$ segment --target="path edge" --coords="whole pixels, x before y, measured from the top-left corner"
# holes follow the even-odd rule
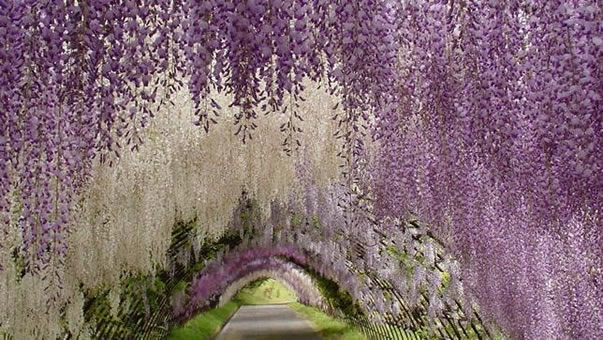
[[[209,340],[214,340],[220,333],[224,328],[230,321],[239,310],[242,306],[243,305],[239,305],[236,309],[226,320],[214,333],[213,335],[209,337]]]
[[[304,320],[305,320],[321,339],[325,339],[324,338],[321,331],[315,323],[309,318],[304,314],[296,310],[290,306],[288,306],[297,316]]]

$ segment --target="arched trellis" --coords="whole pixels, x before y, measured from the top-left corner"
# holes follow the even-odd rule
[[[411,309],[401,293],[397,291],[393,284],[387,280],[379,277],[377,273],[355,267],[351,261],[346,261],[346,268],[357,277],[365,277],[369,284],[370,289],[381,290],[390,294],[391,299],[395,299],[403,311],[397,315],[390,311],[384,313],[379,320],[373,320],[371,311],[366,311],[369,317],[350,320],[362,328],[372,338],[406,338],[415,334],[425,328],[434,328],[433,335],[443,338],[457,339],[468,338],[476,338],[480,339],[491,338],[490,334],[475,311],[470,320],[464,313],[458,300],[454,301],[455,305],[446,304],[443,314],[429,320],[427,311],[429,297],[422,291],[418,305]],[[310,258],[302,264],[312,269],[320,269],[321,253],[310,254]],[[354,245],[358,252],[362,252],[364,247],[360,242],[354,239]],[[276,251],[272,253],[265,253],[268,258],[282,256],[282,252]],[[371,302],[376,303],[377,299],[384,299],[382,294],[380,298],[369,293]],[[304,258],[300,256],[297,261]]]
[[[419,303],[413,306],[405,300],[404,293],[398,290],[395,282],[366,267],[360,267],[349,257],[353,253],[360,257],[366,256],[367,250],[376,244],[365,244],[356,235],[345,235],[348,244],[353,246],[353,251],[348,252],[345,261],[345,270],[349,275],[362,276],[366,281],[369,289],[365,292],[372,304],[384,299],[384,295],[374,294],[378,290],[385,292],[390,301],[396,301],[400,309],[400,313],[395,313],[391,309],[381,313],[379,318],[375,318],[375,314],[368,309],[366,315],[347,320],[360,328],[371,338],[399,339],[416,338],[426,328],[433,328],[433,335],[443,338],[459,339],[464,338],[490,338],[488,331],[475,311],[471,316],[466,315],[461,307],[462,302],[455,299],[454,304],[445,306],[445,312],[430,322],[428,316],[428,297],[422,293]],[[192,224],[184,225],[174,231],[172,245],[169,252],[170,260],[170,270],[160,274],[166,283],[166,294],[157,298],[151,311],[143,314],[132,312],[133,308],[120,310],[118,317],[136,326],[137,338],[152,339],[166,335],[168,329],[173,322],[173,309],[169,293],[174,291],[180,281],[192,282],[201,267],[207,268],[206,259],[211,257],[210,253],[223,253],[222,258],[226,257],[244,243],[257,247],[276,248],[281,236],[261,234],[256,236],[253,241],[243,241],[250,235],[244,235],[250,230],[239,230],[235,228],[214,243],[205,245],[195,253],[190,241],[194,230]],[[324,267],[333,267],[333,263],[311,243],[306,242],[305,237],[313,237],[320,241],[319,235],[309,236],[318,229],[297,226],[299,231],[294,238],[298,239],[297,249],[289,255],[277,252],[270,254],[269,258],[283,258],[319,275],[325,274]],[[125,337],[120,327],[111,322],[99,322],[95,331],[96,337],[111,338]],[[417,256],[423,256],[419,245],[430,235],[414,221],[405,226],[416,229],[413,239]],[[376,233],[378,245],[384,247],[396,243],[382,234]],[[187,264],[181,263],[182,253],[189,253],[188,257],[195,260]],[[220,293],[216,292],[207,307],[215,306]],[[147,304],[142,298],[133,303],[134,307]],[[336,235],[343,236],[343,230],[338,230]],[[436,257],[441,261],[442,257],[439,253]]]
[[[435,330],[433,335],[443,339],[464,339],[468,338],[487,339],[492,339],[491,334],[476,310],[470,307],[462,308],[462,302],[457,299],[454,300],[454,304],[446,304],[444,312],[440,316],[430,319],[427,312],[429,298],[425,292],[421,293],[419,304],[413,308],[406,302],[403,295],[394,287],[393,283],[386,279],[380,278],[376,272],[366,268],[357,268],[352,261],[346,260],[346,267],[351,272],[357,275],[365,277],[372,287],[376,287],[389,293],[392,299],[396,300],[402,312],[397,316],[393,313],[387,312],[381,315],[381,320],[376,322],[368,318],[350,320],[363,330],[370,338],[401,339],[411,339],[418,338],[416,332],[426,327]],[[360,240],[354,238],[352,242],[358,255],[362,257],[366,247]],[[385,235],[381,235],[380,243],[384,245],[389,242]],[[374,302],[379,298],[369,294]],[[415,222],[411,222],[413,226],[418,227]],[[419,249],[416,254],[423,255]],[[417,238],[416,242],[421,242],[421,238]],[[439,272],[443,272],[443,268],[438,268]],[[424,237],[430,237],[426,233]]]
[[[281,267],[258,270],[242,277],[231,283],[224,292],[220,295],[219,305],[221,306],[229,301],[243,288],[249,284],[259,279],[273,279],[279,282],[292,291],[296,293],[299,302],[321,308],[323,303],[320,292],[313,284],[310,276],[304,273],[302,269],[291,263],[287,263],[291,265],[288,269]]]
[[[287,271],[291,269],[289,263],[306,264],[305,256],[291,247],[281,245],[273,247],[253,247],[241,250],[234,250],[230,253],[225,255],[223,259],[216,259],[200,272],[193,281],[187,292],[189,298],[183,311],[174,311],[174,319],[180,322],[188,320],[199,311],[216,303],[223,293],[236,281],[255,272],[267,270]]]
[[[128,83],[123,81],[124,78],[134,83],[149,83],[149,69],[151,74],[166,71],[166,66],[148,65],[148,63],[129,62],[125,67],[118,62],[109,63],[108,59],[82,58],[90,54],[109,58],[110,54],[105,49],[114,49],[118,55],[134,54],[130,50],[121,49],[121,53],[115,47],[131,41],[150,42],[151,30],[148,27],[140,27],[140,30],[132,30],[137,39],[132,39],[132,36],[126,36],[121,39],[117,36],[108,32],[102,32],[106,23],[124,25],[126,21],[130,24],[139,22],[139,16],[137,7],[129,5],[134,2],[128,2],[128,11],[118,11],[125,14],[122,18],[127,18],[128,20],[103,21],[101,23],[92,20],[89,22],[86,18],[93,18],[93,15],[85,15],[82,21],[79,15],[66,15],[65,13],[74,13],[83,2],[15,2],[10,7],[2,1],[3,24],[10,23],[11,38],[7,40],[5,62],[8,73],[7,90],[2,93],[6,95],[7,126],[10,126],[10,135],[7,134],[8,138],[1,138],[8,141],[7,146],[1,153],[11,153],[3,158],[15,161],[14,164],[22,164],[23,168],[9,166],[12,162],[2,162],[0,165],[0,173],[12,173],[14,169],[22,178],[37,178],[37,182],[50,183],[54,180],[63,183],[62,190],[54,190],[56,194],[40,188],[49,187],[42,185],[19,187],[16,190],[26,202],[33,206],[33,212],[56,210],[57,204],[61,206],[61,218],[58,215],[54,217],[58,223],[54,227],[51,219],[42,227],[35,221],[40,217],[36,214],[23,214],[24,219],[23,230],[28,235],[25,239],[35,239],[42,243],[41,251],[34,252],[36,247],[28,247],[27,241],[24,246],[35,257],[45,258],[37,255],[52,251],[55,254],[61,255],[67,251],[67,244],[56,237],[54,244],[46,241],[54,234],[67,235],[68,224],[59,221],[63,219],[69,210],[71,198],[80,186],[67,184],[65,178],[73,179],[72,173],[84,174],[84,177],[88,170],[84,165],[88,164],[89,158],[80,156],[95,153],[95,149],[98,145],[108,145],[108,150],[99,150],[101,158],[111,151],[113,141],[111,137],[115,131],[113,122],[120,116],[115,111],[115,102],[105,94],[115,91],[125,97],[133,90],[129,90]],[[493,91],[483,91],[485,100],[493,103],[485,109],[494,109],[498,115],[480,115],[504,121],[508,116],[510,110],[515,116],[521,118],[524,113],[537,114],[544,111],[543,115],[538,115],[538,121],[550,121],[534,129],[534,134],[541,135],[545,152],[537,152],[536,157],[528,157],[540,160],[535,162],[533,168],[547,170],[546,172],[556,174],[552,181],[561,180],[564,189],[553,191],[554,195],[537,191],[533,198],[543,197],[543,200],[535,200],[540,203],[535,206],[555,207],[555,210],[576,212],[586,206],[591,207],[589,202],[598,202],[599,190],[591,190],[600,186],[600,177],[596,176],[599,167],[595,156],[598,149],[591,146],[599,145],[596,140],[601,140],[596,127],[600,125],[600,115],[596,114],[601,100],[597,90],[601,85],[595,78],[585,77],[584,87],[582,83],[569,87],[570,83],[566,82],[566,75],[574,69],[575,57],[587,56],[579,59],[587,60],[581,66],[585,66],[586,74],[597,74],[597,55],[600,54],[601,39],[597,35],[598,31],[594,29],[557,30],[556,32],[550,28],[573,21],[572,14],[581,12],[568,10],[564,13],[560,10],[567,7],[562,2],[551,2],[551,5],[544,6],[542,11],[532,10],[532,6],[507,6],[520,9],[521,11],[507,9],[504,11],[495,6],[504,4],[491,1],[488,4],[472,4],[464,8],[454,1],[449,2],[449,6],[425,6],[434,16],[416,16],[427,24],[419,24],[418,28],[427,28],[415,30],[417,33],[430,32],[421,38],[413,41],[417,50],[416,56],[408,58],[410,61],[420,61],[425,58],[427,64],[441,52],[446,50],[441,47],[447,45],[439,44],[422,44],[421,41],[430,41],[434,37],[440,37],[442,29],[430,29],[433,22],[441,22],[438,18],[448,17],[448,25],[461,25],[461,26],[480,27],[479,23],[491,21],[487,14],[489,12],[499,13],[503,16],[498,18],[506,21],[507,18],[519,29],[506,30],[508,33],[499,35],[502,40],[515,42],[499,50],[498,56],[505,56],[505,58],[491,58],[491,56],[479,57],[479,53],[474,57],[471,55],[479,45],[485,43],[495,47],[500,41],[494,39],[481,39],[481,35],[473,36],[470,30],[467,34],[450,34],[454,39],[450,42],[456,44],[458,37],[460,43],[467,43],[467,48],[463,48],[463,53],[458,54],[461,58],[456,60],[467,60],[464,66],[477,64],[477,69],[494,72],[468,72],[469,76],[460,83],[469,85],[461,88],[451,87],[454,90],[446,91],[449,93],[461,92],[466,96],[451,96],[447,102],[462,102],[464,97],[474,97],[476,88],[488,89],[480,84],[488,84],[489,80],[498,80],[491,82]],[[382,26],[389,27],[390,32],[396,30],[406,33],[406,25],[383,25],[383,23],[372,27],[374,32],[371,32],[368,39],[362,35],[363,44],[360,44],[360,36],[353,33],[354,26],[351,29],[346,28],[348,22],[372,23],[359,15],[365,11],[356,11],[352,5],[347,5],[345,10],[326,10],[327,7],[316,8],[318,18],[324,19],[323,13],[335,13],[337,16],[328,21],[336,24],[335,29],[320,30],[320,32],[338,32],[341,30],[349,35],[341,35],[347,39],[338,39],[342,42],[335,41],[335,46],[324,40],[314,46],[329,46],[329,51],[343,51],[344,54],[329,64],[340,66],[339,61],[343,62],[343,73],[339,69],[326,68],[334,74],[330,79],[341,82],[347,80],[350,75],[358,75],[358,78],[352,77],[354,86],[346,86],[346,88],[359,89],[358,93],[353,93],[347,102],[352,103],[358,99],[365,99],[361,94],[371,89],[376,98],[370,98],[370,102],[378,101],[381,105],[370,105],[373,108],[386,105],[381,104],[382,90],[399,88],[391,85],[387,80],[399,78],[397,76],[405,73],[388,72],[389,70],[373,66],[387,65],[396,53],[388,53],[384,51],[396,51],[396,46],[391,46],[391,42],[399,38],[397,34],[393,37],[390,34],[382,34]],[[497,93],[504,93],[505,91],[498,91],[498,84],[515,84],[520,82],[529,74],[540,74],[542,76],[537,78],[559,80],[556,83],[566,90],[568,86],[570,91],[559,94],[556,91],[545,91],[547,82],[527,84],[527,91],[518,91],[516,99],[535,98],[535,105],[528,105],[530,112],[516,112],[517,110],[498,109]],[[175,49],[169,42],[183,41],[179,39],[172,40],[172,33],[181,31],[173,29],[189,20],[180,20],[189,16],[175,15],[180,13],[193,13],[193,21],[200,17],[198,10],[204,11],[202,8],[184,8],[183,12],[172,6],[159,7],[158,13],[165,15],[165,25],[158,25],[166,29],[157,44],[167,40],[162,40],[167,37],[168,47],[152,52],[141,43],[141,46],[134,47],[146,56],[142,60],[164,59],[163,58],[154,58],[155,56],[165,56],[167,50]],[[524,131],[522,126],[512,126],[510,129],[495,129],[498,126],[485,119],[486,131],[491,131],[500,138],[493,138],[497,142],[491,144],[491,138],[482,138],[482,135],[466,129],[468,137],[487,150],[499,144],[500,139],[510,143],[523,145],[522,140],[515,137],[524,135],[523,133],[515,133],[518,131]],[[423,72],[423,67],[416,67],[417,64],[411,63],[413,69],[427,76],[423,86],[415,86],[422,81],[417,81],[417,74],[412,72],[414,76],[403,77],[408,79],[408,88],[428,89],[429,83],[453,85],[457,77],[451,77],[447,83],[441,73]],[[54,122],[71,122],[72,124],[56,124],[62,127],[58,129],[49,129],[58,131],[49,131],[43,138],[33,137],[39,135],[32,133],[31,138],[23,139],[22,132],[27,130],[38,130],[38,113],[48,113],[48,118]],[[255,84],[255,77],[238,76],[235,79],[247,80],[241,84],[236,83],[229,88],[238,94],[249,95],[248,91],[259,91],[257,86],[250,86]],[[576,271],[579,274],[575,276],[586,276],[586,280],[595,279],[594,284],[586,282],[590,290],[585,289],[586,293],[596,290],[600,271],[598,267],[592,269],[585,266]],[[205,93],[207,81],[204,68],[193,68],[198,71],[192,73],[193,79],[197,80],[193,86],[195,97],[200,97],[200,92]],[[57,161],[58,169],[63,163],[68,169],[55,171],[40,171],[41,164],[45,169],[49,158],[38,154],[45,149],[46,155],[59,154],[64,158]],[[228,35],[228,41],[254,47],[255,45],[245,39],[237,39],[242,36],[249,36],[240,32],[247,33],[250,29],[261,25],[245,25],[240,31],[232,30],[233,36]],[[182,53],[196,65],[211,65],[213,59],[198,59],[207,53],[196,53],[198,50],[185,49]],[[573,3],[578,9],[590,12],[587,23],[597,22],[601,16],[597,6],[584,7],[588,2]],[[568,137],[570,147],[568,152],[565,146],[554,152],[559,152],[549,156],[549,140],[563,140]],[[229,58],[222,58],[235,61],[245,60],[248,55],[241,55],[241,51],[264,51],[262,48],[234,49],[235,54],[217,54],[229,56]],[[203,34],[192,34],[193,32],[186,32],[187,39],[182,39],[191,46],[197,43],[203,44],[207,39]],[[514,162],[505,162],[509,158],[503,157],[501,164],[492,167],[494,173],[506,174]],[[390,18],[389,11],[380,11],[374,4],[382,3],[371,1],[365,3],[374,12],[385,22]],[[6,185],[0,190],[0,205],[8,207],[8,193],[13,191],[12,184]],[[592,326],[586,328],[588,331],[584,334],[597,334],[600,333],[596,326],[601,319],[591,313],[589,322]],[[237,14],[243,13],[248,16],[249,12],[258,14],[253,17],[256,22],[263,20],[265,12],[254,8],[236,11]],[[551,216],[547,221],[551,222],[558,218],[555,215],[549,213],[551,209],[541,209],[543,214],[531,215],[533,222],[540,222],[537,217],[545,218]],[[547,109],[551,101],[563,104],[557,107],[565,108],[565,103],[572,102],[574,107],[564,112]],[[76,65],[75,67],[66,67],[58,72],[31,72],[34,69],[45,70],[49,65]],[[83,79],[90,79],[90,76],[100,71],[110,83],[103,81],[83,83]],[[512,197],[530,197],[523,194],[529,193],[521,190],[508,190],[509,196],[501,196],[503,202]],[[556,39],[568,42],[552,53],[546,46]],[[528,304],[512,304],[509,308],[519,307],[520,312],[516,312],[514,317],[517,319],[531,309],[525,307]],[[536,177],[525,179],[526,172],[521,166],[518,173],[513,170],[513,180],[522,178],[528,183]],[[299,73],[307,73],[303,62],[321,60],[317,58],[299,58],[302,64],[293,63],[298,67]],[[552,57],[555,58],[562,56],[566,61],[557,67],[549,68],[550,63],[547,62]],[[61,139],[62,134],[77,137],[57,148],[56,138]],[[102,14],[110,8],[102,6],[90,6],[90,14]],[[599,252],[597,238],[593,238],[591,253],[597,261]],[[308,22],[318,29],[329,27],[321,24],[326,21],[316,20],[315,16]],[[29,13],[38,13],[38,9],[43,10],[40,14],[44,19],[43,22],[22,14]],[[569,322],[572,330],[584,328],[573,320],[583,319],[571,316]],[[294,25],[302,31],[300,34],[309,35],[308,31],[303,30],[306,23],[300,20],[305,18],[295,18],[300,25]],[[575,125],[581,128],[562,129],[569,132],[564,136],[558,132],[560,127]],[[224,25],[222,20],[219,18],[212,22],[218,28],[231,27],[230,25]],[[454,15],[460,9],[471,13],[483,13],[483,15]],[[304,54],[322,50],[320,48],[314,49],[308,46],[303,46]],[[423,98],[418,105],[431,101],[431,96],[421,96],[421,91],[417,95]],[[98,117],[102,122],[98,126],[108,126],[107,129],[93,129]],[[548,159],[559,159],[560,167],[554,164],[552,171]],[[96,39],[100,43],[91,43],[81,38],[85,35]],[[388,119],[381,120],[393,128],[399,126]],[[25,122],[23,119],[24,114],[29,120],[26,122],[27,129],[18,129]],[[398,154],[401,158],[410,158],[398,152],[385,153],[392,156]],[[514,75],[505,81],[499,81],[502,78],[496,75]],[[24,148],[25,152],[13,152],[13,150],[22,150],[19,146],[30,145],[32,148]],[[387,187],[394,191],[402,192],[398,186],[388,185]],[[354,49],[340,48],[354,41]],[[520,326],[513,334],[527,334]],[[369,86],[375,79],[382,79],[383,82],[376,82],[378,87]],[[509,106],[516,106],[516,100],[505,100]],[[499,182],[506,188],[509,183],[504,177]],[[97,17],[115,18],[112,10],[107,16],[96,15]],[[314,37],[325,38],[332,34],[315,34]],[[215,51],[211,46],[201,47],[203,51]],[[574,204],[558,205],[556,202],[572,201]],[[444,114],[442,117],[453,117],[455,111],[445,111],[452,114]],[[468,110],[460,110],[458,117],[464,117]],[[389,143],[395,152],[399,146],[397,143]],[[575,48],[581,46],[572,42],[586,42],[586,45],[582,44],[582,50]],[[19,91],[11,84],[19,84],[24,90]],[[383,118],[390,118],[388,113],[381,113],[378,116]],[[593,138],[584,138],[584,132],[596,136]],[[588,229],[596,232],[597,222]],[[72,100],[73,97],[80,98],[87,97],[85,101]],[[505,321],[501,315],[489,316]],[[565,308],[560,310],[574,312],[574,308]],[[44,49],[53,53],[35,53]],[[550,235],[552,237],[560,236],[554,230]],[[337,2],[338,9],[347,2]],[[40,235],[35,231],[41,229],[46,234]],[[447,109],[444,104],[441,108],[435,107],[433,110]],[[356,60],[357,55],[363,55],[366,58]],[[98,113],[90,107],[101,107]],[[99,142],[92,136],[103,136]],[[381,38],[380,43],[373,44],[376,38]],[[286,44],[280,51],[289,51]],[[354,57],[354,63],[348,62],[350,56]],[[465,189],[457,192],[464,197]],[[132,117],[138,108],[132,107]],[[595,209],[596,218],[599,218],[599,210]],[[282,69],[277,69],[276,72],[286,74]],[[588,161],[583,161],[585,154],[589,156]],[[486,77],[475,77],[470,75],[487,75]],[[534,228],[534,233],[539,233],[540,228]],[[279,32],[273,26],[270,32]],[[471,223],[457,223],[457,225],[470,225]],[[483,153],[476,153],[473,156],[483,156]],[[534,174],[539,174],[539,171],[527,171]],[[450,63],[456,67],[460,64],[456,62]],[[518,187],[522,186],[522,181],[517,181]],[[103,95],[93,96],[92,93],[101,93]],[[462,19],[467,17],[471,18],[469,22]],[[522,155],[522,150],[515,152],[518,155]],[[400,21],[416,23],[415,20]],[[587,92],[591,98],[584,99]],[[262,60],[271,60],[262,55]],[[252,114],[247,109],[245,116]],[[533,284],[536,293],[539,287]],[[593,296],[598,297],[600,295],[595,291]],[[517,58],[506,58],[506,56],[517,56]],[[516,265],[510,260],[505,263]],[[258,68],[252,68],[253,75]],[[384,179],[396,176],[382,176]],[[14,182],[12,178],[4,183]],[[507,238],[511,244],[514,238]],[[509,328],[509,322],[502,323]],[[562,303],[572,302],[561,299]],[[289,65],[289,63],[281,63],[277,65]],[[449,69],[444,64],[441,65],[444,69]],[[508,72],[510,68],[518,72]],[[137,126],[135,119],[131,125]],[[224,18],[231,18],[233,16],[225,15]],[[522,122],[524,119],[511,119]],[[26,184],[28,181],[15,181]],[[447,138],[442,141],[448,145]],[[396,18],[403,19],[405,16],[398,16]],[[408,104],[409,111],[414,109]],[[284,21],[275,21],[281,25]],[[62,48],[68,44],[71,48]],[[489,100],[491,94],[495,100]],[[590,144],[590,150],[584,147]],[[47,199],[38,199],[41,195]],[[284,92],[282,87],[279,87],[280,92]],[[597,305],[592,310],[599,310]],[[294,2],[296,5],[302,4],[301,2]],[[336,20],[351,18],[353,20]],[[477,50],[483,51],[484,48],[477,48]],[[36,93],[35,96],[30,96],[30,93]],[[282,96],[276,96],[277,99],[282,99]],[[449,129],[458,132],[460,129]],[[492,64],[492,60],[500,60]],[[536,265],[540,265],[539,261],[535,261]],[[245,70],[237,69],[238,73]],[[520,159],[512,156],[510,159]],[[59,197],[66,195],[67,199]],[[545,96],[540,95],[544,90]],[[164,6],[170,2],[163,2]],[[248,67],[249,63],[242,63]],[[534,145],[541,144],[534,141]],[[587,245],[577,244],[579,247]],[[140,13],[149,13],[144,10]],[[349,69],[357,72],[348,72]],[[199,118],[208,118],[203,115]],[[599,302],[601,299],[592,299]],[[444,80],[440,83],[438,78]],[[460,210],[464,208],[459,204]],[[11,209],[5,208],[3,212]],[[486,262],[488,264],[499,262]],[[352,114],[353,110],[346,113]],[[263,66],[263,63],[255,63]],[[108,102],[100,103],[100,100]],[[456,105],[448,105],[456,108]],[[475,45],[470,42],[476,41]],[[427,47],[433,46],[432,50]],[[360,53],[370,51],[371,53]],[[555,245],[553,242],[547,244]]]
[[[476,310],[470,307],[463,308],[460,300],[454,298],[454,304],[445,303],[445,310],[440,317],[430,319],[425,311],[428,309],[429,298],[425,292],[421,293],[419,304],[419,308],[412,308],[404,301],[404,297],[393,287],[392,283],[379,277],[376,273],[368,268],[360,269],[354,267],[351,261],[347,261],[346,266],[355,273],[365,275],[373,286],[377,286],[391,294],[392,298],[398,302],[402,310],[401,316],[397,317],[391,313],[386,313],[383,317],[384,324],[395,326],[391,328],[383,327],[373,327],[369,324],[366,331],[372,335],[383,334],[388,338],[397,339],[406,339],[414,333],[405,331],[413,331],[425,326],[435,326],[435,334],[438,338],[461,339],[467,338],[492,339],[491,333],[483,322]],[[356,251],[361,258],[364,254],[366,247],[360,240],[354,238],[353,243]],[[376,231],[380,236],[379,243],[385,246],[395,242],[387,238],[385,234]],[[418,243],[423,242],[422,238],[434,238],[428,233],[414,235],[414,240]],[[416,221],[409,221],[405,227],[420,229]],[[440,272],[445,272],[436,262],[436,269]],[[424,256],[421,250],[415,248],[416,254]],[[438,254],[439,259],[442,260],[442,256]]]

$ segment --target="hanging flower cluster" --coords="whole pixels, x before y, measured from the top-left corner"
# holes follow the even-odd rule
[[[132,0],[87,0],[83,1],[3,1],[0,5],[0,24],[2,44],[2,121],[0,154],[3,158],[0,198],[4,229],[16,222],[7,215],[15,201],[23,203],[20,223],[29,271],[63,257],[67,250],[66,236],[71,204],[89,177],[93,158],[113,162],[124,144],[136,150],[143,141],[142,130],[147,127],[158,105],[173,102],[173,95],[186,81],[194,103],[195,123],[209,129],[210,122],[215,122],[222,108],[209,94],[213,91],[231,93],[237,135],[245,142],[252,139],[259,111],[273,111],[287,119],[281,127],[285,134],[284,148],[290,153],[302,145],[297,135],[302,131],[300,105],[305,99],[302,94],[305,79],[327,80],[333,93],[337,91],[344,99],[347,108],[356,108],[358,112],[378,103],[372,98],[386,85],[370,80],[381,74],[393,79],[393,49],[383,53],[382,48],[392,45],[392,28],[387,6],[381,1],[366,1],[333,3],[325,1],[177,1],[153,0],[140,4]],[[363,57],[347,52],[352,45]],[[351,71],[360,66],[366,71],[357,74]]]
[[[196,236],[192,243],[198,247],[222,235],[225,231],[240,227],[240,220],[236,222],[242,191],[257,202],[260,210],[268,213],[270,200],[286,200],[297,185],[295,173],[296,157],[290,157],[282,152],[280,125],[283,121],[267,116],[258,117],[257,137],[243,145],[235,134],[236,128],[229,120],[233,117],[232,109],[225,108],[217,124],[208,135],[190,123],[193,119],[192,104],[183,90],[171,96],[176,107],[166,107],[158,111],[142,134],[146,143],[136,152],[126,152],[111,166],[94,161],[90,178],[72,208],[68,241],[70,246],[65,259],[66,265],[59,273],[65,280],[56,305],[46,313],[36,314],[36,323],[26,322],[27,317],[48,295],[44,293],[48,277],[24,272],[21,262],[21,230],[12,224],[1,243],[0,262],[6,267],[0,273],[0,300],[6,306],[23,306],[0,310],[0,328],[18,337],[35,338],[35,334],[61,334],[61,308],[78,309],[81,293],[91,293],[104,286],[119,290],[120,279],[142,273],[153,273],[168,266],[167,257],[174,222],[197,220]],[[320,188],[339,178],[337,152],[340,143],[332,136],[338,126],[321,112],[334,106],[335,98],[319,90],[308,88],[303,92],[308,101],[300,104],[299,110],[305,118],[301,125],[307,133],[299,136],[303,146],[300,150],[311,164],[312,181]],[[220,105],[227,107],[232,97],[215,94],[214,99]],[[16,221],[19,216],[17,199],[11,215]],[[319,147],[311,142],[318,138],[323,142]],[[52,325],[52,331],[45,327]]]
[[[464,283],[479,300],[481,311],[514,338],[599,338],[603,336],[601,309],[603,294],[601,206],[603,187],[601,90],[602,21],[603,13],[597,1],[517,1],[476,2],[448,1],[407,1],[398,8],[400,52],[400,97],[397,111],[377,116],[380,128],[389,132],[377,153],[373,179],[375,213],[380,219],[416,217],[431,229],[461,261]]]
[[[397,291],[407,293],[411,305],[427,289],[427,308],[432,318],[457,298],[475,297],[482,312],[514,338],[602,338],[603,256],[601,222],[603,182],[600,60],[603,56],[602,10],[597,0],[546,1],[522,0],[461,1],[311,0],[112,0],[0,0],[0,276],[1,300],[21,307],[15,314],[0,310],[0,323],[30,337],[61,333],[59,311],[69,298],[81,307],[80,281],[89,289],[97,282],[116,285],[122,271],[151,271],[163,262],[173,220],[198,217],[210,225],[201,232],[213,236],[223,233],[243,189],[248,191],[270,211],[263,237],[282,239],[322,257],[313,267],[323,276],[333,277],[369,309],[403,311],[369,283],[356,281],[352,272],[377,273],[392,282],[406,282]],[[402,281],[398,259],[375,244],[384,242],[373,229],[387,231],[395,248],[424,259],[413,264],[412,277]],[[457,278],[463,277],[467,293],[440,293],[442,245],[460,261],[460,268],[446,258],[454,292],[463,290]],[[29,313],[45,296],[54,313],[32,330],[14,320]],[[341,103],[320,102],[313,115],[306,112],[308,84],[324,86]],[[209,131],[212,124],[227,120],[234,122],[204,139],[182,125],[189,122]],[[191,98],[190,115],[160,109],[185,103],[181,89]],[[424,227],[416,235],[403,221],[417,218]],[[304,218],[304,224],[291,223],[287,209]],[[440,240],[440,245],[418,242],[419,235]],[[82,260],[89,258],[102,265],[91,270]],[[344,179],[333,174],[338,162]],[[221,155],[225,145],[239,144]],[[269,204],[274,201],[287,203],[285,207]],[[15,291],[31,293],[31,300]],[[293,156],[289,163],[280,152]]]

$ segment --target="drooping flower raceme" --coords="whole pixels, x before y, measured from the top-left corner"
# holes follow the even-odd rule
[[[68,299],[80,302],[79,281],[89,288],[99,282],[116,285],[122,272],[147,271],[162,263],[175,217],[192,218],[196,213],[211,226],[201,230],[209,235],[221,235],[239,196],[245,173],[266,175],[246,184],[267,209],[275,199],[333,226],[318,234],[311,231],[283,233],[282,237],[308,241],[307,249],[326,256],[321,274],[330,275],[329,264],[343,271],[345,260],[328,255],[354,239],[371,246],[377,235],[363,232],[370,226],[387,231],[407,225],[399,221],[416,218],[459,262],[467,297],[474,296],[485,316],[515,338],[601,338],[602,270],[601,207],[603,187],[601,152],[602,122],[601,108],[602,9],[596,0],[546,1],[521,0],[477,2],[443,1],[208,0],[204,1],[129,0],[35,1],[0,0],[0,276],[0,289],[9,305],[20,305],[18,314],[0,311],[0,319],[29,338],[42,334],[60,337],[59,311]],[[224,119],[235,124],[198,144],[192,131],[174,127],[181,118],[171,114],[158,117],[158,108],[177,103],[181,87],[192,99],[190,116],[183,119],[206,129]],[[303,90],[321,84],[340,101],[309,117],[301,108],[308,99]],[[28,315],[43,298],[55,314],[36,324],[48,332],[13,325],[20,315]],[[429,266],[419,266],[406,290],[416,296],[423,282],[439,285]],[[369,246],[368,257],[346,252],[357,267],[371,268],[382,258]],[[213,196],[211,172],[231,175],[237,181],[222,181],[226,194]],[[302,136],[308,120],[313,120],[318,142],[308,143]],[[224,144],[241,141],[245,144],[224,158],[219,154]],[[331,182],[333,163],[340,163],[344,180]],[[76,259],[91,257],[103,265],[91,270]],[[399,229],[400,244],[409,245],[416,236]],[[262,138],[283,140],[280,146],[252,142]],[[186,130],[187,136],[176,141],[161,137]],[[279,155],[282,148],[293,157],[288,167]],[[371,302],[369,288],[352,295]],[[436,315],[439,303],[431,294],[430,315]],[[202,151],[197,159],[177,150]],[[281,173],[270,168],[276,159],[282,161]],[[333,116],[337,128],[320,123]],[[119,225],[137,225],[131,234]],[[380,267],[380,275],[398,275]],[[153,129],[153,124],[165,124],[169,129]],[[309,174],[295,184],[295,174]],[[30,292],[30,300],[14,290]],[[103,181],[123,184],[103,187]],[[170,201],[170,186],[178,198]],[[337,232],[346,235],[337,245]],[[138,226],[149,224],[148,233]]]
[[[602,125],[600,68],[603,13],[596,1],[523,1],[455,2],[407,1],[398,8],[401,76],[399,110],[378,117],[380,128],[390,132],[381,142],[373,179],[376,214],[384,220],[392,217],[415,218],[429,227],[461,261],[462,277],[469,292],[476,296],[483,314],[515,338],[598,338],[603,336],[601,326],[601,259],[603,255],[601,232],[602,173],[601,152]]]

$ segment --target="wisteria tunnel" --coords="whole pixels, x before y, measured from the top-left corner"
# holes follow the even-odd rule
[[[0,0],[0,339],[290,339],[603,339],[603,99],[603,2],[597,0]],[[280,324],[299,325],[303,333],[288,333],[233,335],[242,327],[268,332]]]

